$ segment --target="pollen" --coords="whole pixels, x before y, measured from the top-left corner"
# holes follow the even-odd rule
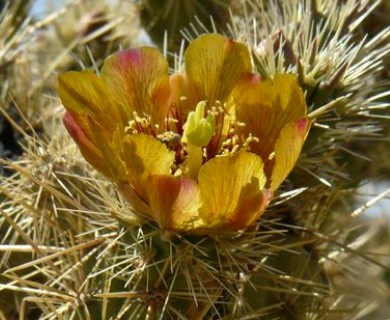
[[[133,119],[129,121],[127,126],[125,128],[125,133],[130,134],[144,133],[147,134],[155,135],[159,128],[158,125],[152,125],[150,120],[150,116],[146,115],[142,116],[143,117],[139,116],[137,112],[133,112]]]
[[[273,152],[269,154],[268,159],[269,160],[273,160],[275,156],[275,152]]]

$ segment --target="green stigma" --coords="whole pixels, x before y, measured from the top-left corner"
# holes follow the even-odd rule
[[[194,146],[201,147],[206,146],[210,141],[214,133],[215,129],[215,115],[209,114],[205,118],[204,113],[206,104],[205,100],[197,104],[195,111],[190,112],[184,127],[183,138],[183,142],[190,144]]]
[[[204,114],[205,112],[206,101],[203,101],[198,103],[194,111],[190,112],[188,116],[187,121],[184,126],[182,141],[187,144],[187,152],[188,154],[186,163],[187,169],[186,173],[190,178],[196,179],[202,164],[202,147],[207,146],[213,136],[215,129],[215,116],[209,113],[206,118]]]

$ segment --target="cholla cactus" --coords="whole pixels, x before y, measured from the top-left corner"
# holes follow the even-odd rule
[[[143,26],[155,43],[159,45],[168,47],[170,51],[179,49],[182,37],[180,33],[181,29],[188,27],[194,23],[202,25],[203,30],[209,30],[212,28],[225,28],[227,20],[229,16],[229,5],[235,2],[231,0],[213,0],[209,1],[193,0],[167,0],[162,7],[160,0],[142,0],[140,3],[141,19]]]
[[[58,41],[60,49],[65,46],[66,50],[74,53],[76,57],[73,61],[73,65],[69,66],[69,60],[66,67],[73,69],[93,63],[96,66],[100,66],[105,57],[114,51],[118,50],[119,46],[132,46],[139,31],[139,20],[135,3],[128,1],[124,1],[118,2],[114,5],[110,5],[107,1],[102,0],[98,1],[89,1],[71,2],[67,5],[68,9],[59,11],[59,18],[53,22],[55,38],[51,41]]]
[[[358,220],[367,206],[352,207],[356,186],[367,177],[350,167],[357,154],[363,152],[354,140],[374,138],[384,124],[387,104],[381,100],[390,93],[381,79],[381,59],[388,54],[388,29],[369,40],[359,39],[358,25],[375,5],[354,0],[338,3],[295,0],[291,1],[246,1],[246,7],[236,16],[232,13],[230,36],[215,35],[191,36],[185,56],[179,55],[169,78],[167,61],[156,49],[142,48],[116,53],[107,59],[102,70],[62,74],[60,78],[59,95],[66,110],[64,122],[87,162],[79,155],[76,145],[60,124],[63,108],[59,100],[51,101],[52,112],[45,114],[42,123],[43,137],[35,133],[31,138],[20,128],[25,137],[24,155],[17,161],[3,161],[15,174],[3,179],[1,213],[1,263],[0,301],[16,300],[16,311],[2,306],[0,315],[9,318],[16,313],[22,318],[70,319],[317,319],[379,317],[379,302],[389,298],[389,288],[383,280],[388,263],[388,230],[383,229],[380,240],[374,241],[372,235],[380,227]],[[379,257],[369,253],[374,249],[386,254]],[[387,195],[386,191],[371,203]],[[359,286],[365,287],[365,296]]]

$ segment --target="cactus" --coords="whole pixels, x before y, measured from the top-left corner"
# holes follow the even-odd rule
[[[157,49],[133,49],[124,52],[133,57],[154,57],[148,63],[157,65],[146,73],[136,64],[131,71],[140,80],[133,86],[144,95],[137,96],[136,116],[99,110],[110,102],[113,108],[121,101],[110,97],[130,75],[123,73],[125,80],[112,77],[116,69],[100,68],[103,61],[114,66],[125,54],[106,57],[120,43],[131,44],[133,35],[105,38],[104,50],[98,45],[89,46],[93,69],[74,73],[63,73],[75,68],[75,62],[89,63],[83,53],[79,29],[59,41],[42,28],[43,44],[29,43],[24,51],[5,51],[7,68],[30,69],[27,78],[12,72],[3,73],[1,107],[4,118],[18,135],[22,153],[4,154],[1,164],[6,170],[0,185],[0,319],[225,319],[380,319],[387,315],[389,294],[389,226],[385,219],[375,221],[364,213],[390,193],[386,190],[360,205],[355,201],[359,192],[378,166],[387,173],[389,167],[370,150],[386,143],[381,135],[386,126],[390,92],[383,66],[389,55],[390,30],[379,25],[377,33],[365,37],[365,28],[380,2],[308,0],[276,1],[246,0],[244,4],[233,2],[228,28],[218,30],[222,35],[208,34],[198,37],[200,30],[186,31],[187,53],[177,52],[164,57]],[[181,175],[200,184],[202,172],[232,192],[224,197],[217,197],[217,206],[206,215],[194,215],[185,224],[179,209],[170,202],[177,199],[165,190]],[[272,152],[264,151],[268,140],[279,141],[283,129],[263,137],[257,126],[247,124],[261,113],[248,103],[249,116],[236,108],[221,121],[221,110],[234,100],[236,104],[257,100],[260,93],[264,106],[284,103],[293,97],[294,108],[303,110],[294,119],[282,122],[281,127],[302,128],[302,136],[290,131],[288,147],[269,142]],[[180,148],[175,157],[175,177],[165,173],[164,188],[143,188],[145,165],[154,166],[162,172],[166,157],[150,165],[141,155],[156,157],[160,153],[171,154]],[[181,91],[192,66],[196,74],[203,61],[207,61],[209,87],[215,72],[222,72],[216,90]],[[52,20],[18,22],[16,26],[20,33],[27,26],[36,33],[43,24],[64,27],[63,22],[68,13],[84,8],[85,4],[76,3],[63,8]],[[166,123],[156,111],[149,119],[144,117],[151,91],[143,90],[146,83],[158,91],[158,106],[181,111],[186,117],[173,116]],[[45,68],[47,60],[40,59],[43,45],[58,44],[50,55],[64,55],[49,67],[61,73],[58,97],[51,74],[35,72]],[[219,42],[225,50],[236,48],[222,71],[216,68],[221,59],[211,62],[204,57],[220,53]],[[106,103],[91,105],[87,92],[108,75],[96,98]],[[101,16],[110,27],[123,13],[112,7]],[[219,168],[228,168],[234,179],[234,188],[224,179],[215,178]],[[173,83],[177,93],[187,92],[192,104],[186,105],[180,94],[172,98],[166,88]],[[81,29],[99,44],[105,35],[91,31],[95,27]],[[111,128],[119,123],[125,131],[123,152],[118,150],[122,137]],[[245,174],[251,177],[242,196],[235,195]],[[142,137],[146,153],[132,150],[137,135]],[[229,210],[217,211],[233,202],[245,211]],[[201,41],[207,42],[199,55],[190,53]],[[144,206],[127,190],[135,185]],[[20,41],[10,48],[18,48],[24,39],[22,33],[19,38],[8,38],[3,41]],[[226,136],[229,143],[216,144],[215,136]],[[220,103],[220,109],[210,107],[211,96]],[[6,7],[0,26],[13,12]],[[87,121],[80,110],[89,107]],[[75,94],[84,104],[73,105]],[[239,165],[233,166],[225,159],[234,159]],[[222,126],[228,122],[232,130],[225,131]],[[271,113],[261,111],[269,122]],[[159,132],[165,123],[170,131]],[[170,62],[170,85],[166,59]],[[273,157],[283,164],[279,170]],[[66,107],[64,122],[71,136],[61,122]],[[157,70],[163,64],[164,76]],[[113,81],[113,86],[106,88],[107,81]],[[26,85],[7,86],[8,82]],[[31,64],[22,64],[27,56]]]

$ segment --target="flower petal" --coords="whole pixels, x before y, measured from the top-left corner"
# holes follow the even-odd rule
[[[84,131],[78,123],[77,119],[68,112],[66,112],[63,118],[63,122],[66,128],[70,135],[76,143],[85,159],[96,168],[100,172],[107,176],[109,175],[109,170],[101,152],[98,148],[86,135]]]
[[[272,172],[270,190],[276,190],[293,168],[300,154],[310,126],[310,122],[307,118],[303,118],[294,123],[290,123],[282,129],[281,133],[276,143],[275,148],[274,164]]]
[[[114,133],[123,132],[126,123],[122,121],[116,107],[112,94],[108,91],[101,78],[91,71],[83,71],[81,72],[69,72],[59,76],[59,94],[65,108],[68,110],[64,117],[64,123],[73,138],[79,146],[84,157],[97,169],[105,175],[117,181],[122,179],[124,170],[123,163],[118,157],[118,150],[111,145]],[[116,140],[120,140],[118,136]]]
[[[236,230],[248,227],[251,224],[260,216],[269,202],[271,196],[270,192],[264,189],[266,178],[263,171],[263,164],[261,159],[257,155],[247,152],[240,152],[234,155],[215,158],[204,164],[200,170],[198,179],[202,204],[200,211],[200,216],[203,220],[206,227],[210,229],[231,230]]]
[[[196,181],[191,179],[181,177],[181,178],[165,175],[154,175],[149,177],[149,184],[148,193],[152,209],[155,215],[155,219],[159,224],[161,228],[165,230],[186,231],[193,231],[203,226],[203,225],[198,213],[200,205],[199,196],[199,189]]]
[[[125,198],[131,205],[132,209],[136,212],[137,215],[148,217],[148,218],[153,217],[152,211],[148,203],[144,202],[137,193],[131,186],[126,183],[118,183],[117,186],[118,190]],[[133,222],[133,217],[128,217],[123,213],[116,213],[119,219],[125,222]]]
[[[294,76],[285,74],[283,75],[275,75],[273,80],[270,79],[262,81],[259,76],[251,74],[243,77],[232,93],[232,99],[238,121],[246,123],[242,130],[246,136],[251,134],[259,139],[259,142],[251,144],[251,151],[261,156],[264,163],[264,171],[269,178],[272,170],[272,162],[270,158],[275,149],[275,144],[279,137],[281,131],[288,123],[297,121],[306,115],[306,105],[303,93]]]
[[[149,203],[147,193],[147,179],[152,175],[171,175],[171,167],[174,160],[175,154],[166,147],[166,145],[153,137],[145,134],[136,134],[134,135],[126,135],[123,139],[122,154],[122,158],[126,166],[128,184],[138,193],[141,199],[147,203]]]
[[[88,71],[76,72],[69,72],[59,76],[59,95],[63,104],[67,111],[77,118],[79,125],[89,139],[91,138],[89,129],[86,123],[86,115],[89,114],[103,127],[111,132],[115,130],[118,123],[120,123],[120,118],[117,111],[113,97],[107,89],[101,79],[94,72],[87,70]]]
[[[90,116],[87,117],[88,125],[91,130],[92,136],[98,148],[103,156],[108,171],[106,175],[111,179],[117,182],[123,182],[126,178],[126,170],[124,161],[121,159],[122,141],[122,133],[118,126],[113,133],[107,130],[99,123],[95,119]]]
[[[168,63],[161,53],[156,48],[145,47],[138,49],[134,49],[121,52],[111,55],[105,62],[101,72],[102,79],[115,98],[122,116],[127,122],[133,118],[134,110],[141,118],[145,115],[150,115],[152,120],[153,125],[157,125],[161,128],[163,128],[167,113],[170,93],[168,73]]]
[[[207,100],[213,105],[215,101],[219,101],[223,104],[242,73],[251,72],[252,66],[249,52],[246,46],[218,34],[211,34],[207,35],[203,35],[191,42],[186,51],[185,56],[185,69],[191,91],[190,101],[200,101]]]

